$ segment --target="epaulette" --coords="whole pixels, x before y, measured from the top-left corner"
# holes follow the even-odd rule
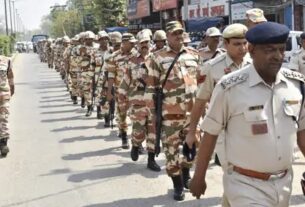
[[[209,64],[212,66],[225,59],[226,55],[226,53],[221,53],[223,54],[218,55],[214,58],[209,61]]]
[[[298,72],[287,69],[283,69],[282,71],[281,69],[281,73],[285,76],[284,77],[297,80],[304,82],[305,82],[305,76],[302,74]]]
[[[167,50],[166,47],[163,48],[154,52],[153,54],[156,56],[161,55],[162,57],[163,52],[165,56]]]
[[[248,75],[249,77],[248,73],[242,73],[240,74],[234,74],[233,76],[233,74],[221,81],[221,85],[224,90],[229,88],[237,84],[245,81],[246,79],[247,81]]]

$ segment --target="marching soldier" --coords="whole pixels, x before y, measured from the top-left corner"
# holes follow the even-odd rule
[[[176,21],[171,21],[166,26],[167,38],[168,46],[154,53],[149,66],[149,74],[147,82],[147,100],[151,101],[146,103],[150,108],[151,114],[155,114],[156,109],[152,99],[153,95],[158,96],[154,93],[157,87],[163,92],[162,109],[162,130],[161,137],[166,158],[166,168],[167,174],[171,177],[174,187],[174,200],[184,200],[185,195],[183,191],[191,177],[189,171],[194,161],[187,159],[185,155],[181,160],[180,155],[179,147],[185,139],[185,132],[189,123],[189,117],[194,101],[197,85],[197,75],[199,71],[200,62],[200,58],[197,50],[183,46],[183,34],[184,30],[180,22]],[[154,115],[153,120],[160,118]],[[168,76],[166,77],[167,72]]]
[[[81,89],[83,93],[84,100],[87,107],[87,111],[86,116],[91,116],[93,110],[92,95],[92,90],[94,74],[94,69],[91,65],[91,59],[94,52],[93,43],[94,38],[95,40],[95,35],[92,31],[87,31],[84,36],[85,45],[84,46],[80,48],[81,64]]]
[[[135,52],[133,49],[136,42],[137,41],[133,35],[129,33],[125,33],[122,37],[122,42],[121,49],[113,54],[107,62],[108,80],[108,85],[107,100],[110,102],[113,97],[112,92],[113,85],[115,89],[115,98],[116,104],[117,120],[119,131],[119,135],[122,140],[122,149],[128,149],[129,147],[127,135],[127,124],[126,120],[127,116],[127,110],[121,110],[117,107],[120,105],[117,94],[117,90],[122,80],[125,71],[128,64],[128,61]]]
[[[202,58],[203,62],[205,62],[209,60],[219,54],[223,53],[225,51],[219,48],[218,47],[220,40],[220,38],[222,35],[218,28],[214,27],[212,27],[206,30],[205,36],[206,34],[205,41],[207,45],[206,47],[199,49],[199,53]]]
[[[110,39],[108,34],[104,31],[100,31],[97,36],[97,40],[99,44],[99,48],[93,55],[92,60],[92,64],[94,68],[95,66],[95,87],[93,93],[97,94],[97,100],[100,100],[101,98],[101,90],[98,94],[99,87],[104,87],[98,83],[103,80],[104,80],[104,76],[105,74],[103,70],[103,66],[105,62],[104,56],[105,58],[106,53],[108,53],[110,49],[109,45],[109,41]],[[102,118],[101,108],[100,101],[97,101],[96,105],[97,107],[97,118],[100,119]]]
[[[159,50],[165,47],[166,45],[166,35],[165,31],[161,30],[156,30],[158,31],[155,31],[153,38],[153,40],[155,44],[154,49],[153,47],[152,52],[158,51]]]
[[[198,198],[205,193],[206,187],[205,179],[209,161],[214,149],[218,135],[224,131],[227,162],[227,167],[223,176],[224,191],[230,205],[234,207],[255,206],[282,206],[288,207],[292,188],[292,161],[294,144],[296,140],[304,156],[305,154],[305,129],[304,90],[303,90],[305,78],[302,74],[281,67],[284,58],[285,46],[290,30],[284,25],[271,22],[266,22],[255,26],[247,32],[246,37],[249,42],[249,51],[253,60],[253,64],[223,77],[217,84],[213,92],[210,105],[201,127],[204,132],[198,155],[195,173],[190,185],[190,191]]]
[[[300,35],[302,48],[299,50],[293,53],[288,66],[289,69],[297,71],[305,75],[305,33],[303,33]]]
[[[0,78],[1,82],[0,89],[0,138],[0,151],[2,156],[5,158],[9,151],[7,144],[9,137],[8,123],[9,107],[10,98],[13,96],[14,92],[14,78],[13,71],[11,63],[11,61],[8,57],[2,56],[0,56]]]
[[[72,100],[71,85],[71,79],[69,71],[70,69],[70,62],[71,48],[70,43],[71,41],[69,37],[68,36],[64,36],[63,39],[63,53],[62,60],[63,64],[64,78],[65,83],[70,94]]]
[[[119,105],[120,110],[126,111],[128,106],[127,103],[129,103],[130,114],[130,118],[132,122],[132,131],[131,140],[132,146],[131,153],[131,157],[134,162],[138,160],[140,148],[143,141],[146,140],[147,146],[148,156],[148,160],[147,167],[153,171],[159,172],[161,169],[155,161],[155,133],[151,117],[152,116],[149,112],[146,101],[144,97],[146,89],[147,81],[148,70],[145,63],[151,56],[150,49],[150,43],[151,39],[149,34],[142,30],[138,36],[138,46],[139,50],[137,54],[129,59],[129,63],[126,70],[123,78],[118,90],[120,107]]]
[[[121,33],[117,32],[111,32],[113,33],[109,34],[110,42],[112,47],[104,54],[104,63],[102,68],[102,72],[103,76],[99,76],[101,80],[98,81],[97,90],[97,94],[101,96],[102,103],[101,104],[101,116],[104,117],[104,127],[110,127],[110,121],[112,121],[110,115],[110,104],[108,100],[107,101],[108,85],[108,72],[107,70],[108,66],[107,62],[108,63],[113,53],[119,50],[120,50],[122,40],[122,36]]]

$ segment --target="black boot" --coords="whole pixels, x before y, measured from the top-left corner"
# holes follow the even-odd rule
[[[155,154],[153,152],[149,152],[148,155],[148,159],[147,168],[151,170],[156,172],[160,172],[161,170],[160,166],[156,163],[155,158]]]
[[[133,146],[132,147],[131,152],[130,156],[131,154],[131,158],[133,161],[137,161],[139,157],[139,147]]]
[[[87,112],[85,116],[87,117],[91,116],[93,108],[93,106],[92,105],[88,105],[87,108]]]
[[[81,99],[81,107],[84,108],[85,106],[85,98],[83,96]]]
[[[171,177],[173,182],[174,188],[174,197],[173,195],[174,200],[181,201],[185,199],[185,195],[183,191],[183,184],[181,175],[179,175],[177,176]]]
[[[110,127],[110,118],[108,114],[105,114],[104,117],[104,122],[105,120],[104,127],[106,128]]]
[[[221,163],[220,162],[217,154],[215,154],[214,164],[219,165],[217,166],[221,166]]]
[[[141,143],[139,146],[139,154],[144,154],[145,152],[145,150],[143,146],[142,145]]]
[[[99,105],[97,107],[97,119],[102,119],[101,109]]]
[[[126,131],[122,131],[121,137],[122,141],[122,148],[125,149],[129,149],[128,139]]]
[[[190,169],[188,168],[182,168],[182,175],[184,188],[189,189],[189,182],[191,178],[190,173]]]
[[[76,105],[78,103],[77,98],[77,96],[73,96],[71,97],[74,105]]]
[[[7,145],[7,140],[9,139],[5,138],[3,139],[1,139],[0,142],[0,150],[2,157],[6,157],[9,151],[9,149]]]

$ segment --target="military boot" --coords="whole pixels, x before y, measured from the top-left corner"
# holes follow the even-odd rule
[[[190,169],[188,168],[182,168],[182,175],[184,188],[189,189],[189,183],[191,178],[190,173]]]
[[[109,114],[105,114],[104,117],[104,122],[105,120],[104,127],[106,128],[110,127],[110,119]]]
[[[73,96],[71,97],[74,105],[78,104],[77,97],[78,96]]]
[[[6,157],[9,152],[9,149],[7,145],[7,141],[8,139],[6,138],[4,138],[0,140],[0,150],[2,157]]]
[[[101,109],[99,105],[97,107],[97,119],[102,119],[103,117],[101,113]]]
[[[174,188],[174,197],[173,195],[174,200],[181,201],[185,199],[185,195],[183,191],[184,190],[183,185],[182,179],[181,175],[179,175],[177,176],[171,177],[173,182]]]
[[[129,149],[128,139],[126,131],[122,131],[121,137],[122,141],[122,148],[125,149]]]
[[[140,144],[139,147],[139,153],[140,155],[145,153],[145,150],[142,144]]]
[[[130,156],[131,154],[131,158],[133,161],[137,161],[139,157],[139,147],[133,146],[132,147],[131,152]]]
[[[153,152],[149,152],[148,155],[148,159],[147,168],[151,170],[156,172],[160,172],[161,170],[160,166],[156,163],[155,158],[155,154]]]
[[[93,107],[92,105],[88,105],[87,108],[87,112],[85,116],[88,117],[92,115]]]
[[[83,96],[81,99],[81,107],[84,108],[85,106],[85,98]]]

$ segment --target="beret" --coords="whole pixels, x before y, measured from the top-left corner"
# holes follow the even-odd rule
[[[229,25],[224,29],[223,34],[222,33],[223,38],[227,39],[232,38],[245,38],[245,35],[248,30],[248,28],[244,25],[239,23],[236,23]]]
[[[258,24],[249,30],[246,34],[246,38],[250,43],[255,44],[273,44],[284,43],[286,42],[289,35],[289,28],[285,25],[273,22],[266,22]]]

